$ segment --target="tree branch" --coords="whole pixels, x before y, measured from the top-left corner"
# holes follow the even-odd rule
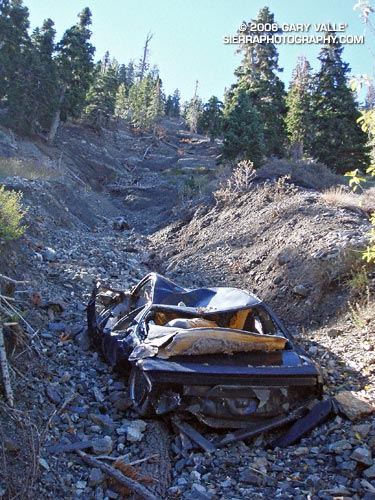
[[[133,479],[129,478],[113,467],[101,462],[93,457],[85,453],[80,450],[76,450],[77,453],[83,460],[85,462],[92,467],[101,469],[105,474],[113,478],[121,484],[129,488],[142,498],[144,500],[161,500],[160,497],[157,497],[151,492],[137,481]]]
[[[15,280],[7,276],[0,274],[0,279],[2,279],[9,282],[17,285],[18,284],[32,284],[28,281],[21,281]]]

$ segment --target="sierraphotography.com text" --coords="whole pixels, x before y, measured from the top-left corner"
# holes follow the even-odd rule
[[[273,23],[241,22],[236,35],[223,35],[223,44],[243,44],[262,43],[285,44],[307,44],[338,43],[351,45],[356,44],[365,44],[365,34],[357,34],[345,33],[348,27],[348,23],[335,23],[331,24],[323,23]]]

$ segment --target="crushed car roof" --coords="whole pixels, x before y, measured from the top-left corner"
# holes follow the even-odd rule
[[[141,281],[146,283],[147,279],[153,279],[154,290],[152,300],[152,304],[175,306],[179,308],[203,308],[209,310],[222,311],[252,307],[261,303],[261,300],[257,297],[244,290],[228,287],[219,287],[209,288],[205,287],[192,289],[180,287],[171,281],[156,273],[150,273]]]

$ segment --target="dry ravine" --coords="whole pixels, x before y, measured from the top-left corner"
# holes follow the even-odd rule
[[[165,123],[165,136],[153,145],[151,137],[134,137],[127,131],[106,131],[99,138],[91,131],[71,124],[61,130],[55,148],[18,139],[13,143],[2,135],[1,152],[13,169],[16,162],[33,164],[33,175],[9,175],[2,180],[8,187],[20,189],[29,208],[27,233],[20,242],[1,246],[0,273],[31,282],[16,288],[14,305],[23,315],[18,321],[26,333],[7,336],[8,355],[15,405],[11,409],[3,397],[0,403],[0,499],[98,500],[147,497],[189,500],[296,499],[300,500],[375,499],[375,369],[374,328],[371,315],[365,316],[363,305],[348,307],[348,289],[338,279],[346,250],[362,248],[369,225],[363,212],[326,206],[318,191],[271,179],[223,205],[215,204],[208,194],[218,149],[205,138],[188,134],[178,122]],[[297,444],[283,449],[269,447],[277,433],[265,433],[253,439],[235,442],[212,452],[203,452],[177,430],[169,420],[139,419],[130,406],[125,377],[113,371],[90,346],[86,331],[85,308],[96,279],[117,288],[129,288],[150,271],[159,271],[183,285],[227,285],[247,288],[265,298],[288,325],[297,340],[321,364],[325,379],[324,398],[340,394],[355,396],[369,405],[341,412],[313,430]],[[106,464],[142,487],[137,494],[111,477],[99,464]],[[188,202],[192,187],[202,197],[202,205]],[[210,440],[216,433],[195,423],[196,428]],[[205,171],[205,180],[191,180]],[[89,464],[84,455],[94,458],[97,462]]]

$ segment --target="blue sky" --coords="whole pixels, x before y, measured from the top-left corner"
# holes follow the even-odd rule
[[[63,32],[77,21],[77,14],[87,5],[93,13],[92,42],[96,48],[96,60],[101,59],[107,49],[121,63],[139,59],[148,31],[154,34],[150,47],[150,63],[158,65],[166,94],[173,93],[175,88],[179,88],[183,100],[190,99],[194,92],[195,82],[199,80],[198,93],[205,102],[212,94],[222,98],[225,87],[229,87],[235,80],[233,72],[240,62],[240,56],[235,54],[236,46],[222,43],[224,35],[235,35],[241,22],[256,18],[260,9],[267,4],[279,25],[296,23],[301,24],[312,23],[310,29],[298,35],[319,35],[312,24],[327,23],[345,23],[345,35],[365,35],[365,44],[344,45],[343,60],[349,63],[354,75],[366,73],[371,77],[375,77],[375,35],[359,20],[359,11],[353,11],[355,0],[164,0],[24,0],[24,4],[29,8],[31,27],[40,26],[44,19],[49,17],[54,21],[59,39]],[[287,86],[299,55],[305,55],[315,70],[319,68],[317,57],[321,44],[314,43],[278,45],[279,63],[284,70],[280,75]]]

